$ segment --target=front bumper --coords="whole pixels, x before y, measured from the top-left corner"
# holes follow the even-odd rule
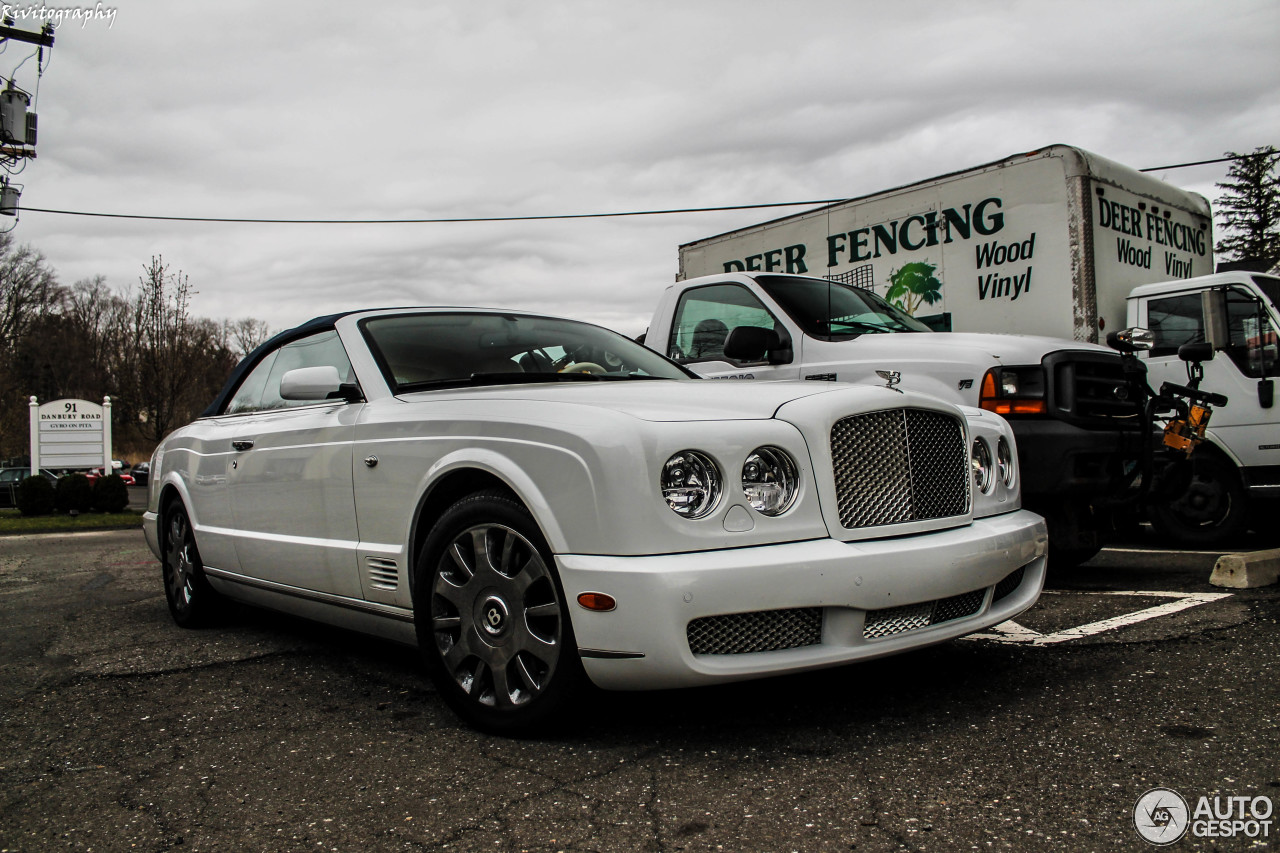
[[[158,513],[148,510],[143,513],[143,529],[145,538],[148,546],[157,559],[163,560],[159,538]]]
[[[1042,496],[1084,495],[1099,497],[1117,491],[1124,479],[1124,466],[1126,459],[1138,459],[1139,435],[1115,430],[1090,430],[1052,419],[1011,419],[1010,424],[1015,434],[1023,499],[1033,501]]]
[[[567,554],[556,558],[584,668],[594,683],[606,689],[642,689],[690,686],[813,669],[888,655],[979,631],[1014,617],[1036,602],[1044,581],[1047,535],[1044,520],[1030,511],[1021,510],[975,521],[968,526],[920,535],[846,543],[830,539],[736,549],[642,557],[616,557]],[[816,609],[820,627],[807,645],[768,651],[693,654],[688,635],[689,623],[709,617]],[[920,621],[919,613],[966,596],[976,609],[958,617]],[[616,599],[616,609],[605,613],[584,610],[574,602],[581,592],[604,592]]]

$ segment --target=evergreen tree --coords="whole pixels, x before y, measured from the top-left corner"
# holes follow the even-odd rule
[[[1235,158],[1227,176],[1227,181],[1216,185],[1227,192],[1216,200],[1225,236],[1214,246],[1217,253],[1230,256],[1221,259],[1240,261],[1263,261],[1269,266],[1280,260],[1280,178],[1277,174],[1280,154],[1274,146],[1260,146],[1250,154],[1242,155],[1228,151],[1226,155]]]

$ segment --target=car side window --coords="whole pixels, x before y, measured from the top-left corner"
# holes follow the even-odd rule
[[[1201,298],[1199,293],[1190,294],[1149,300],[1147,312],[1147,326],[1154,336],[1154,342],[1149,354],[1153,357],[1176,355],[1180,346],[1205,340],[1201,310]]]
[[[315,404],[315,401],[283,399],[280,395],[281,380],[285,373],[296,368],[334,365],[342,382],[355,382],[354,374],[349,360],[336,331],[326,331],[292,342],[267,355],[244,379],[227,406],[225,414],[281,409]]]
[[[681,362],[712,360],[727,360],[723,352],[724,343],[732,329],[742,326],[755,326],[773,330],[777,328],[777,320],[747,288],[737,284],[720,284],[690,289],[683,294],[677,307],[668,345],[667,356]]]

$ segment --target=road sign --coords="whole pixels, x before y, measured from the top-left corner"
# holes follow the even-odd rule
[[[34,395],[29,400],[31,424],[31,468],[33,477],[41,467],[57,469],[101,467],[109,473],[111,464],[111,397],[104,397],[102,405],[79,399],[65,399],[39,404]]]

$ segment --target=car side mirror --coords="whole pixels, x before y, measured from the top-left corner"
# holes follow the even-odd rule
[[[723,352],[726,357],[736,361],[753,362],[768,361],[773,364],[789,363],[792,358],[790,347],[785,345],[780,336],[775,330],[754,326],[739,326],[730,331],[723,345]]]
[[[305,401],[340,399],[351,401],[359,398],[358,387],[353,384],[343,384],[336,366],[329,365],[320,365],[311,367],[299,368],[285,372],[281,380],[280,395],[284,400]]]
[[[1266,409],[1272,408],[1274,404],[1274,381],[1271,379],[1261,379],[1258,384],[1258,394],[1259,404],[1261,408]]]

